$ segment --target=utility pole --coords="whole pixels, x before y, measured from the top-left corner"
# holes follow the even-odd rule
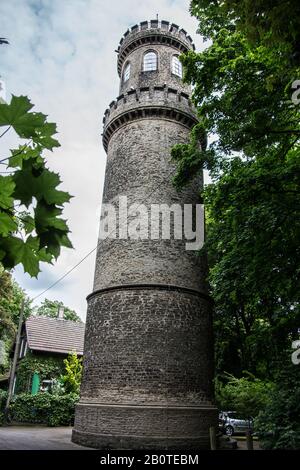
[[[10,402],[13,394],[14,383],[16,368],[19,352],[20,344],[20,340],[22,327],[24,311],[24,299],[23,297],[20,312],[19,321],[16,339],[15,346],[14,355],[10,373],[9,383],[8,394],[5,410],[5,415],[7,421]]]

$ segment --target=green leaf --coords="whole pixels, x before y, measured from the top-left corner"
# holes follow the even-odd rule
[[[0,175],[0,207],[5,208],[3,209],[11,208],[13,205],[13,197],[12,197],[15,186],[15,184],[11,176],[4,176]]]
[[[14,232],[17,228],[18,226],[13,217],[4,212],[0,212],[0,234],[4,236],[10,235],[9,234],[9,233]]]
[[[11,157],[9,157],[9,162],[8,166],[14,168],[19,167],[22,169],[24,160],[33,159],[36,161],[33,163],[43,163],[44,160],[41,156],[41,150],[37,148],[34,148],[26,146],[19,146],[19,148],[17,149],[11,150]]]
[[[0,103],[0,126],[7,126],[9,125],[14,126],[24,118],[28,112],[33,106],[27,96],[21,96],[17,97],[13,95],[11,101],[9,104],[5,103]]]
[[[55,204],[61,205],[70,200],[71,196],[66,192],[55,189],[60,183],[59,175],[46,169],[42,170],[41,174],[35,176],[34,160],[30,167],[30,161],[26,161],[26,165],[23,169],[16,172],[13,177],[16,187],[14,194],[15,198],[18,199],[27,206],[30,204],[33,197],[40,201],[43,199],[50,205]]]
[[[46,262],[52,264],[52,261],[53,257],[51,253],[47,253],[47,252],[45,248],[42,248],[42,249],[38,251],[38,254],[40,261]]]
[[[34,241],[33,237],[29,237],[29,240],[25,242],[21,239],[13,236],[2,240],[2,244],[0,240],[0,250],[4,248],[6,253],[4,258],[2,258],[2,262],[4,262],[4,265],[13,267],[20,263],[22,263],[25,272],[36,278],[40,270],[39,267],[39,259],[35,251],[38,244]]]
[[[32,232],[35,228],[35,223],[34,218],[27,214],[21,216],[21,221],[25,231],[28,234]]]
[[[21,96],[17,97],[13,95],[10,104],[0,104],[0,126],[7,125],[11,125],[17,133],[21,138],[31,138],[36,135],[37,129],[41,128],[44,124],[46,120],[46,116],[41,113],[29,113],[29,111],[33,106],[27,96]]]
[[[55,147],[60,147],[60,143],[55,139],[52,136],[57,133],[56,127],[56,123],[50,123],[46,122],[43,126],[43,127],[40,133],[36,136],[34,140],[42,146],[47,149],[51,150]]]
[[[48,227],[54,227],[56,223],[57,217],[57,216],[61,214],[62,210],[59,208],[53,205],[48,205],[42,202],[41,202],[36,206],[35,211],[35,218],[36,226],[37,230],[41,233],[42,232]]]
[[[39,112],[29,112],[33,106],[27,96],[21,96],[17,97],[13,95],[10,104],[4,103],[0,105],[0,126],[12,126],[18,135],[22,138],[30,138],[34,142],[45,148],[51,150],[55,147],[59,147],[60,145],[58,141],[51,136],[57,133],[55,124],[46,122],[47,116]]]
[[[59,175],[55,173],[48,170],[44,170],[40,177],[38,179],[38,194],[40,198],[43,197],[48,204],[54,204],[61,205],[70,200],[71,196],[66,192],[55,189],[61,182]]]
[[[73,246],[70,240],[66,234],[65,234],[60,237],[60,244],[65,247],[69,248],[73,248]]]
[[[29,244],[25,243],[23,247],[22,258],[21,262],[22,262],[24,269],[24,271],[31,275],[31,276],[36,277],[40,271],[39,264],[39,258],[36,253],[32,250],[32,246]]]

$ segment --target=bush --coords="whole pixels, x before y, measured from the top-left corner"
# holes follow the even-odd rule
[[[258,415],[260,411],[264,410],[269,400],[270,393],[274,386],[271,382],[261,380],[256,378],[248,372],[246,377],[237,378],[230,374],[226,374],[227,384],[222,384],[218,379],[216,382],[216,399],[220,410],[233,410],[245,418],[250,416],[254,417]]]
[[[79,394],[81,380],[82,372],[82,358],[77,357],[76,353],[72,352],[74,353],[69,354],[67,358],[63,360],[65,367],[65,374],[61,376],[61,380],[64,386],[66,393],[72,393]]]
[[[7,391],[1,390],[0,388],[0,427],[4,422],[4,411],[7,399],[8,394]]]
[[[3,411],[5,407],[7,399],[8,393],[7,391],[0,389],[0,411]]]
[[[258,434],[262,447],[266,449],[300,449],[300,366],[292,364],[289,353],[286,362],[282,364],[276,379],[276,384],[270,395],[270,399],[264,411],[261,412],[255,421],[255,428]]]
[[[21,422],[39,424],[46,424],[50,426],[71,425],[74,421],[75,405],[79,398],[77,394],[59,395],[53,395],[47,392],[43,392],[35,395],[25,393],[17,395],[12,402],[10,408],[11,416],[14,421]]]

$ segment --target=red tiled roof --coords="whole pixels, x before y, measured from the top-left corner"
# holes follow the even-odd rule
[[[85,324],[68,320],[47,317],[39,316],[32,316],[26,320],[25,324],[28,346],[31,350],[55,352],[63,354],[67,354],[74,351],[79,355],[83,355],[84,336]]]

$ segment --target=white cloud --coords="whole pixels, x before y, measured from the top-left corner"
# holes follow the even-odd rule
[[[57,123],[61,147],[48,157],[49,167],[60,173],[63,183],[62,187],[74,196],[64,213],[69,223],[74,250],[64,250],[54,266],[43,266],[43,271],[38,280],[31,279],[18,268],[15,272],[16,278],[32,297],[52,283],[74,265],[97,244],[98,223],[105,168],[105,153],[101,144],[102,116],[107,106],[117,96],[119,82],[116,67],[116,49],[120,39],[128,27],[141,21],[159,16],[180,25],[192,35],[198,49],[203,47],[200,36],[196,36],[197,21],[188,14],[189,2],[184,0],[153,0],[147,3],[136,0],[27,0],[11,0],[0,4],[0,36],[9,38],[10,46],[1,46],[1,58],[0,73],[6,82],[7,94],[28,95],[39,111],[48,114],[49,120]],[[94,253],[62,282],[38,299],[39,303],[44,297],[61,300],[85,318],[86,308],[85,298],[92,290],[95,257]]]

